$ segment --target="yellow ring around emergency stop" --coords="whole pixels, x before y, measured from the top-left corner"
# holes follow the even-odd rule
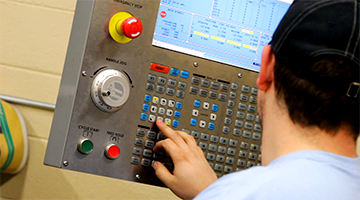
[[[122,22],[128,18],[133,17],[130,13],[126,12],[119,12],[115,14],[114,14],[110,20],[109,25],[109,32],[111,36],[115,41],[119,43],[124,43],[122,44],[132,41],[132,39],[127,37],[122,33],[121,32],[121,26]]]

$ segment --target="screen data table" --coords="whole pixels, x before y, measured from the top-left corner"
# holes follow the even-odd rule
[[[164,48],[220,62],[255,71],[260,71],[261,53],[265,45],[271,41],[272,35],[279,22],[291,4],[292,0],[283,1],[275,0],[198,0],[162,0],[160,6],[152,45]]]

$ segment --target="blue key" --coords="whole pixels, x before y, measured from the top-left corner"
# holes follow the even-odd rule
[[[219,108],[220,107],[216,104],[213,104],[212,107],[212,111],[217,112]]]
[[[180,108],[181,110],[183,105],[182,102],[177,102],[175,107],[180,110]]]
[[[145,95],[144,101],[146,102],[150,102],[151,100],[151,96],[149,95]]]
[[[188,79],[186,78],[189,78],[190,73],[187,71],[181,71],[180,77]]]
[[[181,112],[179,111],[175,111],[174,114],[175,119],[176,118],[180,118],[181,114]]]
[[[201,101],[197,100],[195,100],[194,103],[194,107],[195,107],[199,108],[201,105]]]
[[[173,68],[172,68],[170,72],[170,74],[174,76],[178,76],[179,74],[179,69]]]
[[[148,116],[148,114],[144,113],[142,113],[141,116],[141,120],[146,121]]]
[[[193,117],[190,122],[190,125],[195,126],[197,125],[197,119],[193,119]]]
[[[209,123],[208,129],[209,127],[210,130],[214,130],[215,126],[215,124],[213,123]]]
[[[179,121],[177,120],[173,120],[172,126],[176,128],[179,126]]]
[[[150,106],[148,104],[144,104],[143,107],[143,111],[149,111]]]

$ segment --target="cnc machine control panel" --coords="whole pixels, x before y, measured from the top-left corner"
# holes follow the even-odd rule
[[[196,0],[82,0],[77,3],[71,35],[50,136],[44,163],[56,167],[155,185],[163,186],[162,182],[157,178],[151,166],[154,160],[162,161],[170,171],[174,167],[170,157],[165,153],[154,153],[152,150],[157,141],[166,139],[153,123],[160,118],[169,126],[176,130],[181,130],[193,136],[202,149],[210,165],[219,177],[229,173],[249,168],[261,164],[261,128],[257,104],[256,78],[260,68],[262,48],[269,42],[277,25],[291,4],[290,0]]]

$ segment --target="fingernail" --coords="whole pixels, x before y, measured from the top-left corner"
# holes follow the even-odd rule
[[[153,169],[154,167],[155,171],[158,164],[157,161],[156,160],[153,164]]]
[[[159,123],[157,124],[161,124],[165,123],[161,120],[156,121]]]

